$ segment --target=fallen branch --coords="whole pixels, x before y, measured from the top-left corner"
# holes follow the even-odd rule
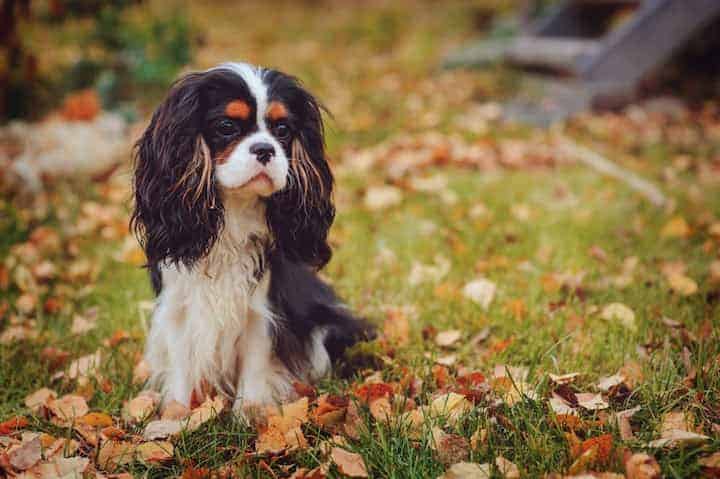
[[[583,146],[564,136],[560,138],[559,146],[561,151],[565,154],[590,167],[599,172],[622,182],[645,197],[649,202],[658,207],[664,206],[667,202],[667,198],[659,188],[647,180],[628,170],[612,162],[598,153]]]

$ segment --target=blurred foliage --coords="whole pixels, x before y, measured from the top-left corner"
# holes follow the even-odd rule
[[[192,59],[193,45],[193,34],[188,18],[181,9],[175,9],[168,15],[160,17],[149,14],[139,0],[51,0],[39,8],[35,8],[39,2],[21,2],[4,0],[3,9],[12,25],[12,35],[3,34],[0,52],[7,59],[0,64],[0,85],[3,91],[3,100],[0,104],[0,119],[23,118],[37,118],[50,108],[57,107],[60,100],[68,93],[81,89],[92,88],[97,90],[106,109],[119,109],[131,113],[135,102],[162,92],[177,74],[178,70]],[[37,67],[39,54],[29,47],[18,25],[23,22],[37,27],[61,30],[65,24],[79,19],[88,22],[90,26],[80,34],[66,38],[79,53],[73,57],[80,59],[61,65],[51,73]],[[17,5],[6,6],[15,2],[28,8],[21,8]]]

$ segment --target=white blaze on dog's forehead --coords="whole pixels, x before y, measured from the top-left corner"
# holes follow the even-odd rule
[[[261,130],[265,130],[266,126],[264,120],[264,113],[267,109],[268,105],[268,96],[267,85],[263,82],[264,70],[260,67],[246,63],[234,62],[228,62],[220,65],[215,68],[222,69],[228,69],[238,74],[245,82],[256,101],[257,107],[257,122],[258,126]]]

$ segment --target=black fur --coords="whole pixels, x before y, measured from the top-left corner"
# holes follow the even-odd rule
[[[144,248],[149,267],[156,267],[165,260],[177,264],[181,263],[189,267],[208,253],[223,227],[224,211],[213,179],[210,188],[200,188],[201,171],[189,169],[195,155],[199,137],[203,126],[203,89],[212,79],[212,73],[194,73],[186,76],[174,84],[163,104],[156,110],[148,127],[136,145],[135,154],[135,179],[134,184],[135,206],[130,222]],[[188,197],[189,192],[198,190],[202,192],[198,200],[192,201]],[[184,185],[179,183],[185,177]]]
[[[277,355],[290,370],[296,374],[303,370],[308,358],[308,347],[311,335],[318,327],[326,328],[325,346],[333,362],[341,358],[345,350],[359,340],[366,339],[372,336],[371,327],[363,320],[355,317],[339,300],[332,289],[319,278],[310,266],[294,262],[280,252],[276,252],[270,259],[271,279],[269,298],[279,319],[273,331],[275,350]]]
[[[320,105],[316,99],[302,87],[299,80],[276,71],[268,71],[265,77],[268,85],[270,99],[281,99],[289,108],[298,138],[319,176],[319,181],[308,191],[301,190],[298,181],[290,182],[287,188],[271,196],[268,202],[267,217],[268,224],[277,246],[288,259],[320,269],[330,260],[332,252],[327,240],[328,231],[334,220],[335,210],[332,200],[333,178],[325,153],[324,132]],[[292,153],[286,144],[288,157]],[[310,209],[303,206],[310,205]]]
[[[294,140],[300,141],[313,172],[311,187],[302,188],[297,178],[290,178],[285,188],[266,199],[266,218],[272,239],[264,255],[268,259],[271,275],[269,300],[278,318],[273,333],[276,355],[299,377],[307,363],[311,334],[321,326],[327,330],[325,345],[333,361],[338,359],[347,347],[371,334],[369,326],[342,306],[332,289],[317,276],[316,272],[330,260],[332,251],[326,239],[336,211],[332,201],[333,178],[325,153],[321,105],[303,88],[298,80],[274,70],[264,70],[263,79],[268,87],[269,100],[280,100],[287,107]],[[254,113],[257,106],[242,78],[231,70],[219,69],[207,72],[189,74],[173,86],[165,101],[156,111],[149,126],[135,147],[135,209],[132,216],[132,225],[146,252],[153,290],[159,295],[162,288],[161,266],[165,261],[190,268],[210,251],[223,227],[224,212],[221,195],[213,177],[209,187],[201,186],[202,170],[192,164],[201,137],[214,157],[227,146],[209,133],[209,125],[221,115],[228,100],[240,97],[247,99]],[[289,159],[292,154],[292,141],[281,142]],[[201,191],[198,201],[188,201],[188,192]],[[251,118],[243,128],[250,130],[255,127]]]

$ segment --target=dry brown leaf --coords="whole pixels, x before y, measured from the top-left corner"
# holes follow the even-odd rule
[[[487,437],[488,433],[486,428],[478,428],[471,436],[470,440],[470,444],[473,450],[477,449],[482,445],[487,444]]]
[[[495,460],[495,464],[499,472],[503,478],[508,479],[518,479],[521,477],[519,467],[512,462],[502,456],[498,456]]]
[[[149,422],[143,432],[144,439],[149,440],[163,439],[180,433],[183,429],[184,421],[172,419],[162,419]]]
[[[396,205],[402,202],[403,196],[402,190],[393,186],[372,186],[365,191],[364,204],[367,209],[373,211],[379,211]]]
[[[689,431],[673,429],[664,432],[661,438],[648,443],[647,447],[652,448],[679,448],[701,444],[711,439],[708,436]]]
[[[647,454],[641,453],[633,454],[625,460],[625,470],[627,479],[660,479],[662,475],[661,469],[655,458]]]
[[[143,359],[136,364],[133,371],[133,384],[140,384],[144,383],[149,379],[150,375],[150,369],[148,363]]]
[[[16,308],[21,314],[29,315],[33,313],[37,307],[38,299],[36,295],[31,293],[24,293],[18,297],[15,303]]]
[[[548,375],[553,382],[558,385],[562,385],[571,383],[575,381],[575,379],[581,375],[580,373],[569,373],[561,375],[557,375],[550,373]]]
[[[74,457],[67,457],[57,456],[50,461],[39,464],[29,471],[33,477],[41,479],[69,479],[82,477],[90,463],[90,459],[76,456]]]
[[[42,388],[25,397],[24,403],[31,411],[36,412],[43,407],[46,407],[49,401],[57,398],[57,393],[53,390],[46,388]]]
[[[78,315],[74,315],[71,327],[71,333],[79,335],[88,333],[93,330],[97,327],[96,317],[89,317]]]
[[[191,410],[183,404],[175,400],[171,400],[164,405],[161,416],[162,420],[174,420],[183,419],[187,417],[191,414]]]
[[[698,292],[698,286],[696,282],[692,279],[687,276],[680,274],[670,274],[666,278],[671,289],[675,292],[683,296],[690,296]]]
[[[95,353],[80,357],[72,362],[68,368],[67,377],[70,379],[83,379],[93,375],[99,367],[101,363],[101,353],[98,349]]]
[[[200,427],[201,425],[215,417],[223,411],[225,407],[225,402],[220,396],[213,399],[208,398],[198,407],[194,409],[188,419],[187,428],[188,431],[193,431]]]
[[[660,233],[661,237],[666,238],[683,238],[687,237],[691,234],[691,230],[687,222],[684,218],[680,216],[676,216],[669,220],[663,227]]]
[[[20,471],[27,470],[39,462],[42,458],[42,447],[39,435],[24,442],[15,448],[11,448],[8,453],[9,461],[13,468]]]
[[[470,411],[473,407],[472,403],[467,400],[464,395],[452,392],[438,396],[432,401],[429,407],[429,412],[431,416],[447,416],[448,423],[454,423],[463,415]]]
[[[637,329],[634,312],[627,306],[621,303],[611,303],[604,307],[600,315],[602,319],[609,321],[616,321],[629,330],[634,331]]]
[[[134,459],[135,445],[129,442],[123,441],[117,441],[111,440],[103,443],[98,453],[97,460],[97,466],[102,469],[110,472],[114,471],[117,467],[131,463]]]
[[[125,403],[122,414],[124,420],[134,422],[142,422],[154,413],[158,403],[157,398],[152,395],[144,393]]]
[[[112,418],[108,414],[96,412],[91,412],[77,419],[77,422],[91,427],[98,427],[102,428],[112,426],[113,422]]]
[[[373,417],[376,421],[381,422],[388,422],[393,416],[393,410],[390,401],[387,397],[380,397],[370,402],[369,406],[370,412]]]
[[[462,436],[455,434],[448,434],[438,427],[432,427],[432,440],[431,447],[436,453],[438,461],[447,465],[462,462],[468,459],[470,451],[470,446],[467,440]]]
[[[60,398],[49,401],[48,406],[52,414],[54,414],[60,422],[62,424],[69,424],[75,419],[85,415],[89,412],[88,405],[83,397],[75,395],[65,395]]]
[[[579,406],[587,410],[592,411],[607,409],[609,405],[603,398],[601,394],[587,393],[577,393],[576,396]]]
[[[137,446],[135,451],[139,460],[145,463],[159,463],[168,461],[172,459],[174,454],[174,447],[170,442],[164,441],[152,441],[143,443]]]
[[[464,296],[479,305],[485,310],[487,310],[494,299],[497,287],[496,284],[489,280],[484,278],[479,278],[468,283],[464,286],[462,292]]]
[[[600,391],[607,392],[611,389],[621,384],[625,381],[624,375],[620,374],[616,374],[611,376],[601,378],[596,385]]]
[[[339,472],[347,476],[363,478],[368,477],[367,469],[364,460],[359,454],[353,453],[339,447],[333,447],[330,453],[331,458],[338,468]]]
[[[491,476],[491,469],[490,464],[485,463],[481,464],[461,462],[452,465],[445,473],[436,479],[489,479]]]
[[[460,340],[462,336],[462,332],[459,330],[447,330],[438,333],[435,337],[435,342],[438,346],[447,348],[453,346],[456,342]]]
[[[401,308],[393,308],[388,310],[386,318],[383,324],[383,329],[384,337],[389,341],[400,346],[407,345],[409,341],[410,329],[410,323],[407,314]]]

